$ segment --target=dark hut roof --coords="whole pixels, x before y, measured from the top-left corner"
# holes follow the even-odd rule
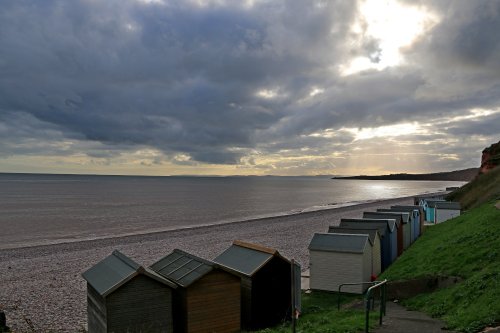
[[[410,212],[415,210],[419,210],[419,211],[423,209],[422,206],[416,205],[394,205],[396,206],[391,206],[391,209],[399,209],[402,211],[406,212]]]
[[[363,230],[368,229],[372,229],[377,230],[381,238],[385,237],[387,229],[387,226],[385,222],[376,223],[370,222],[366,222],[346,221],[342,221],[342,219],[339,225],[342,228],[359,229]]]
[[[334,226],[330,226],[328,230],[328,233],[335,233],[340,234],[338,233],[347,234],[364,234],[368,235],[372,244],[375,242],[376,237],[380,237],[377,229],[361,229],[342,227]]]
[[[424,201],[426,201],[428,205],[430,205],[436,202],[445,202],[445,199],[427,199]]]
[[[384,218],[395,219],[396,222],[399,227],[403,222],[407,222],[407,218],[406,221],[403,217],[403,214],[409,215],[405,213],[381,212],[363,212],[363,218]]]
[[[446,201],[442,202],[434,202],[433,205],[435,208],[442,209],[460,210],[461,208],[460,203],[458,202],[449,202]]]
[[[151,265],[151,269],[166,278],[183,287],[187,287],[216,268],[219,268],[214,263],[198,257],[178,249],[175,249],[173,252]]]
[[[395,227],[397,226],[396,223],[395,219],[383,218],[376,218],[378,219],[372,218],[345,218],[341,219],[341,222],[359,222],[374,223],[381,222],[386,223],[389,228],[390,231],[393,232]]]
[[[105,297],[139,274],[143,274],[159,282],[169,286],[169,287],[176,288],[175,284],[161,276],[157,274],[153,271],[138,264],[128,257],[117,250],[114,250],[112,254],[101,261],[83,273],[82,276],[99,294]]]
[[[403,223],[408,223],[409,221],[409,212],[401,211],[396,211],[389,209],[377,209],[377,212],[365,212],[363,213],[363,217],[370,218],[392,218],[392,216],[396,217]]]
[[[255,273],[269,261],[274,257],[278,257],[288,262],[291,262],[281,255],[277,250],[259,245],[236,240],[230,247],[214,259],[214,262],[219,264],[246,276],[251,276]]]
[[[336,252],[359,253],[364,253],[367,244],[371,244],[368,234],[355,234],[333,233],[315,233],[309,245],[309,250]]]

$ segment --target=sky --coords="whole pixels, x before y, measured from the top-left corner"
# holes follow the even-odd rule
[[[0,172],[67,173],[148,175],[338,175],[439,172],[480,166],[481,150],[500,139],[500,1],[440,0],[295,1],[153,0],[2,0],[0,8]]]

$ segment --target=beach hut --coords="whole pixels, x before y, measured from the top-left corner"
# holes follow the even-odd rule
[[[366,234],[359,234],[315,233],[309,245],[310,263],[310,289],[332,291],[337,292],[340,284],[347,283],[371,282],[372,249],[373,245],[370,240],[370,237]],[[369,286],[367,285],[354,285],[343,287],[342,292],[362,294]]]
[[[381,242],[380,235],[377,229],[358,229],[338,227],[334,226],[330,226],[327,233],[348,234],[366,234],[368,235],[373,246],[372,249],[372,276],[377,277],[381,272]]]
[[[425,219],[427,222],[434,223],[435,219],[434,217],[435,209],[434,204],[435,202],[439,202],[446,201],[443,199],[439,199],[441,198],[436,199],[430,198],[426,198],[421,200],[421,202],[420,206],[422,206],[425,213]]]
[[[176,288],[175,284],[152,271],[139,265],[119,251],[114,251],[113,253],[86,271],[82,275],[87,282],[88,333],[99,332],[173,332],[173,323],[172,306],[173,292]]]
[[[420,228],[419,233],[422,234],[424,229],[425,217],[425,213],[422,206],[414,205],[396,205],[390,207],[393,209],[399,210],[403,211],[408,212],[414,215],[416,221],[420,221]]]
[[[422,206],[425,202],[427,200],[445,200],[445,197],[446,193],[444,193],[442,194],[426,195],[422,196],[418,196],[414,197],[414,205],[418,205]]]
[[[405,230],[405,225],[406,225],[403,221],[402,214],[398,214],[379,212],[363,212],[363,218],[376,218],[374,219],[384,218],[395,219],[397,231],[397,255],[400,256],[405,248],[404,236]]]
[[[436,202],[434,203],[435,213],[435,223],[441,223],[447,220],[455,217],[460,216],[461,207],[459,202],[450,202],[444,201],[446,202]]]
[[[387,214],[395,214],[401,216],[401,219],[403,231],[403,248],[406,249],[411,245],[412,241],[412,225],[410,219],[410,214],[406,212],[401,212],[387,211],[387,209],[378,209],[376,213]]]
[[[390,212],[394,213],[401,214],[405,213],[408,214],[408,219],[410,226],[410,233],[411,243],[413,243],[418,237],[420,233],[419,220],[417,219],[416,218],[414,214],[405,209],[397,208],[380,208],[382,209],[377,209],[378,212],[382,212],[386,213]]]
[[[275,249],[259,245],[236,240],[231,246],[214,259],[216,263],[237,274],[241,279],[241,318],[243,327],[247,329],[257,329],[272,326],[290,318],[291,314],[291,272],[292,268],[291,261],[284,257]],[[300,311],[301,282],[300,266],[295,263],[293,267],[295,274],[295,308]]]
[[[364,219],[341,219],[339,226],[343,228],[366,229],[377,229],[381,238],[381,270],[383,271],[395,260],[396,256],[393,257],[393,253],[398,253],[392,250],[397,248],[397,242],[396,233],[394,233],[395,223],[394,219],[370,219],[366,218]]]
[[[414,226],[415,238],[418,238],[422,234],[425,220],[425,212],[422,206],[407,206],[399,205],[397,206],[391,206],[392,211],[393,210],[407,212],[410,214],[410,220],[411,218],[414,222]]]
[[[174,282],[178,287],[174,295],[174,314],[175,318],[174,325],[175,332],[189,333],[200,332],[237,332],[241,331],[240,318],[240,278],[217,265],[217,264],[177,249],[152,265],[151,269],[160,275]]]

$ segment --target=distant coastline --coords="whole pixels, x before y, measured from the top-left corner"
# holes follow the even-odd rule
[[[473,179],[479,172],[479,168],[470,168],[468,169],[458,170],[449,172],[445,172],[422,174],[410,174],[404,173],[384,175],[372,176],[362,175],[358,176],[336,177],[332,177],[332,179],[367,180],[405,180],[428,181],[469,181]]]

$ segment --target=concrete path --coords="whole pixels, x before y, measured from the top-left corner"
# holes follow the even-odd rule
[[[453,331],[444,330],[445,323],[437,319],[432,318],[425,314],[420,312],[408,310],[402,306],[392,302],[388,302],[386,306],[386,315],[383,319],[382,326],[377,327],[373,332],[378,333],[441,333],[445,332],[449,333],[453,333]]]
[[[387,302],[386,307],[386,315],[383,319],[382,327],[381,325],[370,332],[377,333],[455,333],[452,331],[444,330],[445,323],[437,319],[432,318],[424,313],[415,311],[410,311],[400,305],[393,302]],[[309,270],[301,273],[301,278],[302,290],[308,290],[310,275]],[[378,304],[376,307],[376,312],[378,309]]]

